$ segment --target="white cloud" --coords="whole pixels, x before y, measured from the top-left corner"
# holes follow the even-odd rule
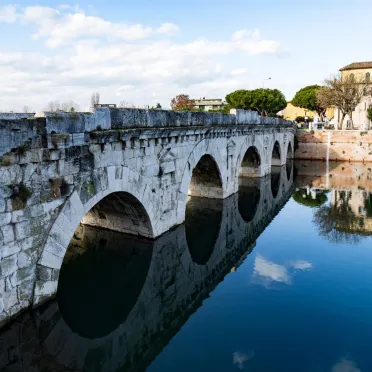
[[[252,350],[251,352],[247,354],[243,353],[237,351],[233,353],[233,364],[237,366],[241,371],[242,369],[243,371],[245,362],[246,362],[254,357],[254,353]]]
[[[312,268],[312,263],[305,261],[301,260],[298,260],[290,262],[290,266],[296,269],[301,270],[307,270]]]
[[[8,23],[12,23],[16,22],[18,17],[17,14],[17,7],[14,5],[7,5],[5,6],[0,6],[0,24],[1,22]]]
[[[164,23],[159,26],[136,24],[114,23],[97,16],[90,15],[78,7],[62,6],[55,8],[36,6],[22,7],[8,6],[6,11],[12,14],[6,20],[21,21],[29,35],[33,34],[33,40],[28,40],[37,46],[38,53],[23,53],[21,45],[18,53],[4,51],[0,55],[0,94],[7,93],[0,109],[5,110],[14,110],[26,104],[37,110],[42,109],[49,100],[74,100],[84,107],[88,102],[92,90],[101,92],[101,99],[105,101],[116,102],[117,97],[141,105],[151,105],[159,101],[166,108],[172,97],[183,92],[197,97],[210,95],[223,97],[229,92],[244,86],[248,89],[250,81],[246,75],[246,68],[238,68],[234,61],[248,65],[250,56],[269,53],[275,56],[279,47],[279,41],[263,39],[258,31],[241,30],[231,39],[228,34],[225,40],[211,40],[204,38],[199,38],[185,42],[176,42],[165,35],[179,31],[178,26],[172,23]]]
[[[267,260],[263,256],[257,255],[255,259],[254,270],[254,274],[264,277],[269,280],[282,283],[289,284],[291,280],[286,267],[282,265],[279,265]]]
[[[179,27],[176,25],[172,23],[163,23],[157,30],[157,32],[163,34],[173,34],[178,32],[179,31]]]
[[[341,358],[332,368],[332,372],[361,372],[361,371],[357,366],[355,362],[346,358]]]
[[[289,262],[287,265],[280,265],[266,259],[260,255],[255,256],[254,269],[252,280],[255,283],[260,284],[266,287],[269,287],[271,283],[275,282],[290,285],[292,281],[293,269],[291,273],[290,271],[291,267],[296,270],[307,270],[312,268],[312,263],[302,260],[297,260]]]

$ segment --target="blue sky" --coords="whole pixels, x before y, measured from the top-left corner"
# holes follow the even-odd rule
[[[372,2],[364,0],[328,0],[307,2],[290,0],[253,2],[249,0],[221,1],[192,0],[181,2],[162,0],[149,0],[127,1],[118,2],[81,1],[77,3],[49,1],[19,1],[15,4],[0,0],[0,111],[19,110],[25,105],[37,111],[44,109],[50,100],[76,101],[83,110],[88,109],[91,91],[100,91],[102,102],[117,103],[121,101],[138,106],[160,103],[166,108],[175,94],[185,93],[195,98],[206,96],[221,97],[236,89],[251,89],[262,86],[263,78],[272,77],[264,86],[281,89],[289,101],[302,86],[319,83],[347,63],[372,60],[371,42],[372,38],[371,18]]]

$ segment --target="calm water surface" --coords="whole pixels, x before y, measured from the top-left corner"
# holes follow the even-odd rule
[[[11,339],[20,328],[29,330],[19,337],[23,370],[68,371],[152,371],[315,371],[348,372],[372,371],[372,175],[367,166],[352,164],[330,164],[328,173],[324,163],[297,162],[294,169],[284,169],[269,179],[242,180],[239,194],[223,201],[216,201],[193,198],[188,203],[185,224],[163,236],[154,242],[127,237],[121,234],[80,226],[70,247],[61,272],[57,299],[45,305],[33,313],[24,315],[0,334],[0,343]]]

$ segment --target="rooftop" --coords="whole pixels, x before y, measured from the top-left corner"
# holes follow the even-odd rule
[[[367,69],[372,68],[372,61],[368,62],[355,62],[341,68],[340,71],[352,70],[359,69]]]

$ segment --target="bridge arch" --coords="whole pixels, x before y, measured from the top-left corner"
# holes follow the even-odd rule
[[[256,167],[253,168],[255,174],[246,174],[247,176],[252,177],[263,177],[266,173],[266,162],[267,156],[265,156],[263,145],[261,140],[255,140],[253,136],[246,136],[237,153],[233,171],[234,170],[233,174],[234,180],[234,192],[238,192],[239,186],[239,176],[242,175],[244,176],[246,172],[241,171],[242,166],[245,156],[248,155],[246,160],[250,159],[253,160],[252,158],[254,155],[256,162]],[[257,161],[259,158],[259,167],[257,167]]]
[[[218,166],[214,158],[208,154],[204,154],[199,160],[195,166],[192,170],[192,175],[188,191],[188,196],[196,196],[217,199],[223,199],[223,194],[221,174]]]
[[[33,305],[36,306],[56,293],[58,285],[59,273],[68,247],[76,230],[81,222],[94,226],[98,225],[118,231],[144,236],[152,239],[161,234],[159,228],[155,223],[158,219],[154,212],[152,192],[147,185],[140,188],[128,180],[129,169],[125,167],[106,167],[107,176],[105,189],[96,193],[88,199],[81,189],[80,194],[76,190],[67,198],[57,216],[50,230],[42,247],[37,264],[37,275],[34,292]],[[119,204],[122,212],[121,218],[111,224],[107,216],[111,216],[117,211],[115,203]]]
[[[278,167],[282,166],[282,158],[281,147],[278,140],[277,139],[274,143],[271,153],[271,167]]]
[[[258,150],[256,146],[252,145],[246,151],[241,162],[239,170],[239,176],[257,177],[261,177],[262,173],[261,166],[261,157]]]
[[[177,203],[177,224],[183,223],[185,219],[187,197],[191,195],[212,198],[224,199],[228,195],[226,178],[227,179],[226,167],[220,166],[226,162],[226,159],[222,157],[223,152],[220,148],[210,146],[210,141],[206,140],[201,140],[194,148],[187,159],[181,177],[180,185],[178,190]],[[214,183],[212,184],[213,190],[210,194],[206,187],[207,193],[203,192],[203,188],[198,187],[198,175],[201,176],[200,171],[204,168],[209,168],[213,175],[213,179]],[[203,176],[199,180],[199,181],[203,181]],[[194,189],[190,191],[190,185]],[[192,179],[196,174],[196,178]]]

